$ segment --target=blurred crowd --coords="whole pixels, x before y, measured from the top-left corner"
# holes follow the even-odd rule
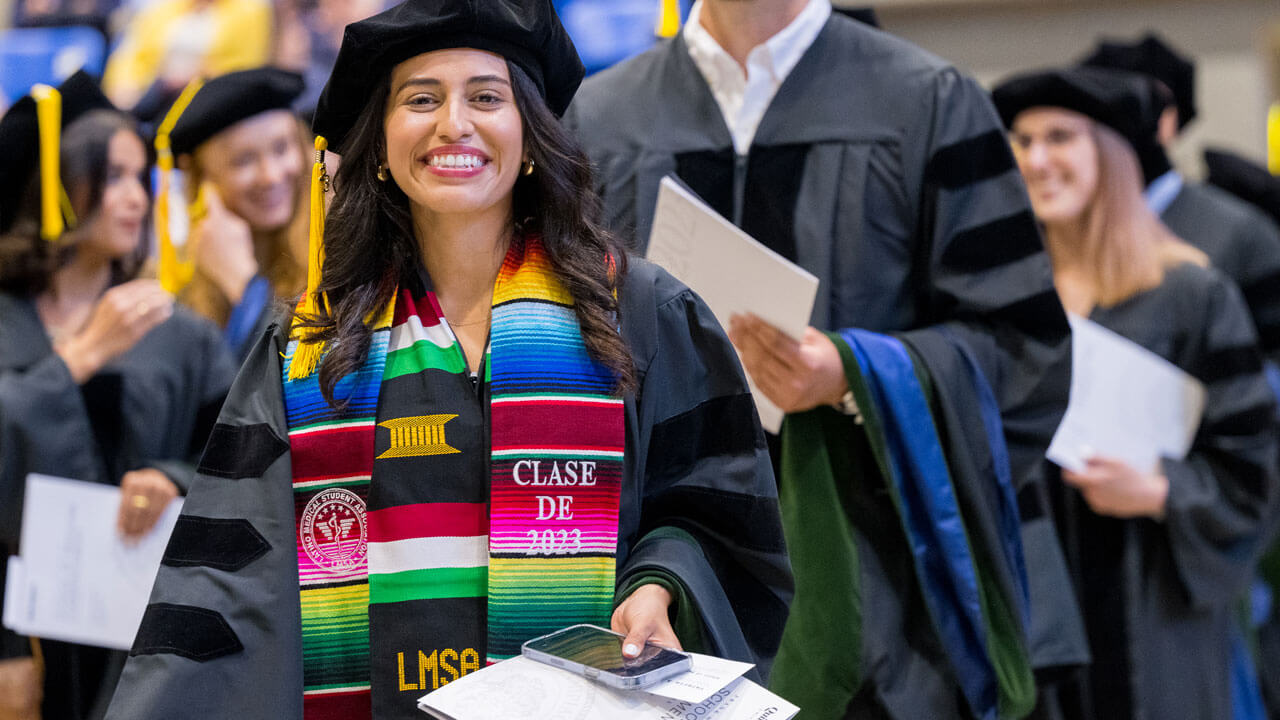
[[[386,0],[16,0],[13,27],[91,26],[103,34],[110,50],[103,78],[104,91],[117,107],[131,109],[143,122],[156,119],[172,102],[191,79],[270,64],[304,74],[307,86],[295,105],[302,112],[312,110],[335,59],[345,25],[383,10]]]

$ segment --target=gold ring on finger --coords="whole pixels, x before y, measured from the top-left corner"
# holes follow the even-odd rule
[[[138,509],[143,510],[147,509],[151,503],[149,499],[146,496],[139,494],[131,496],[130,502],[132,506]]]

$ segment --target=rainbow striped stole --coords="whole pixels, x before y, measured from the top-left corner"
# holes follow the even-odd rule
[[[349,399],[345,408],[335,411],[321,396],[317,373],[299,380],[289,380],[289,369],[298,345],[297,339],[289,342],[284,363],[284,398],[291,451],[300,595],[304,681],[304,717],[311,720],[370,718],[369,644],[368,521],[366,510],[373,464],[374,423],[390,333],[386,319],[375,330],[369,355],[361,370],[338,383],[335,396]]]
[[[523,641],[579,622],[607,625],[613,609],[620,487],[625,443],[623,400],[612,395],[616,377],[587,355],[570,295],[556,279],[542,244],[535,238],[514,241],[495,284],[491,337],[491,504],[489,549],[488,658],[490,662],[517,655]]]

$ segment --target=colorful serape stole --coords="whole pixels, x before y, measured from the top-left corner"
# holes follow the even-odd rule
[[[607,625],[613,608],[620,489],[625,442],[623,400],[612,395],[616,377],[588,356],[569,293],[557,281],[541,243],[533,238],[514,242],[495,285],[491,338],[491,448],[492,466],[489,562],[488,655],[490,662],[517,655],[523,641],[579,622]]]
[[[466,360],[432,293],[417,296],[402,288],[375,332],[369,356],[359,373],[340,382],[336,396],[351,398],[344,412],[335,412],[320,397],[316,376],[285,383],[297,507],[304,655],[304,718],[400,716],[401,704],[480,667],[483,655],[492,660],[515,655],[524,640],[579,622],[607,623],[612,610],[624,429],[623,400],[611,396],[615,378],[587,356],[569,294],[557,283],[540,243],[532,238],[514,241],[495,287],[488,373],[491,454],[485,453],[483,407],[466,377]],[[286,354],[286,379],[296,342]],[[490,488],[477,487],[489,472]]]
[[[373,335],[370,353],[362,369],[338,383],[335,395],[348,401],[342,411],[331,408],[320,393],[317,373],[299,380],[288,380],[288,371],[299,343],[290,341],[284,363],[284,398],[291,450],[299,574],[304,681],[304,716],[307,720],[369,717],[368,536],[366,509],[372,470],[375,415],[389,337],[389,317],[384,317]]]

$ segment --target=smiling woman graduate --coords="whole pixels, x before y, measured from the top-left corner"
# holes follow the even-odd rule
[[[313,129],[343,156],[327,218],[318,203],[327,179],[321,150],[314,169],[312,254],[307,292],[291,326],[264,333],[233,388],[170,546],[110,718],[178,716],[193,706],[214,717],[412,718],[420,695],[518,651],[523,640],[578,622],[612,625],[634,646],[649,640],[756,662],[763,674],[775,653],[791,589],[773,480],[763,439],[736,355],[711,314],[696,296],[660,269],[627,256],[600,224],[588,163],[557,120],[582,79],[582,66],[550,3],[417,0],[348,27],[339,59],[317,110]]]

